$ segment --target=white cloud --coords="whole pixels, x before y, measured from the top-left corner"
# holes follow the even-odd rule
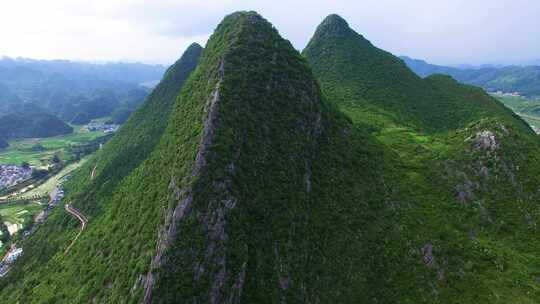
[[[352,27],[379,46],[397,54],[405,54],[443,63],[510,61],[524,61],[540,57],[540,42],[538,38],[540,29],[540,2],[533,0],[358,0],[291,0],[287,1],[253,0],[87,0],[2,0],[0,15],[0,55],[19,56],[38,58],[58,58],[96,60],[135,60],[170,63],[193,41],[204,43],[223,16],[236,10],[257,10],[277,27],[285,38],[290,39],[297,48],[303,48],[319,22],[329,13],[338,13],[348,20]]]

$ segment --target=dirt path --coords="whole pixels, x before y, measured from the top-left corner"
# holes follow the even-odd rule
[[[68,247],[67,248],[64,253],[64,255],[68,253],[72,246],[74,245],[81,234],[86,227],[88,221],[86,217],[76,209],[71,206],[71,204],[66,204],[65,206],[65,210],[73,216],[77,218],[81,223],[81,228],[79,232]]]
[[[96,170],[97,168],[97,164],[96,164],[93,169],[91,173],[91,179],[92,181],[95,177]]]

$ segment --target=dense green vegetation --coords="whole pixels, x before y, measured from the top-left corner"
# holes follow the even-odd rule
[[[375,276],[379,283],[372,286],[370,299],[392,303],[535,303],[540,296],[537,279],[540,272],[539,245],[536,226],[539,212],[537,185],[539,181],[538,139],[524,122],[480,89],[459,84],[447,76],[435,75],[424,80],[415,77],[392,55],[374,48],[364,39],[349,28],[345,21],[337,16],[330,16],[322,24],[304,52],[321,83],[323,92],[341,108],[355,124],[368,126],[374,136],[390,150],[398,154],[396,172],[384,172],[386,181],[399,182],[393,186],[394,195],[379,206],[388,212],[386,216],[375,221],[387,223],[386,233],[378,247],[376,259],[385,265]],[[394,96],[387,94],[388,90],[400,95]],[[399,100],[399,106],[390,107]]]
[[[4,244],[8,242],[10,239],[10,235],[6,225],[5,226],[4,221],[1,215],[0,216],[0,254],[3,254],[4,250]]]
[[[25,252],[5,279],[0,281],[0,300],[7,302],[34,303],[176,303],[180,300],[189,303],[533,303],[540,297],[540,243],[537,225],[539,219],[540,143],[525,122],[479,88],[461,85],[447,76],[436,75],[424,80],[412,73],[401,60],[373,46],[337,15],[329,16],[319,27],[302,56],[265,19],[253,12],[240,12],[227,16],[210,38],[204,51],[197,45],[191,46],[113,139],[83,165],[66,185],[69,201],[90,219],[87,227],[68,254],[62,254],[78,231],[79,222],[58,208],[34,234],[22,243]]]
[[[121,108],[116,110],[112,113],[111,118],[108,122],[113,124],[117,124],[119,125],[125,123],[131,114],[132,112],[132,110],[125,108]]]
[[[474,69],[463,69],[429,64],[425,61],[412,59],[408,57],[401,57],[406,64],[415,72],[422,77],[426,77],[433,74],[446,74],[451,76],[461,82],[482,87],[488,91],[518,92],[529,97],[540,97],[540,66],[522,66],[490,67],[485,67]]]
[[[315,74],[324,74],[324,87],[330,87],[326,94],[333,99],[342,103],[347,103],[364,108],[371,115],[381,115],[400,124],[405,124],[429,131],[442,131],[456,128],[478,118],[497,113],[510,113],[499,102],[486,102],[486,99],[491,100],[481,89],[473,87],[463,87],[449,77],[435,75],[425,80],[416,75],[398,58],[373,46],[370,42],[360,35],[349,29],[345,21],[336,16],[337,20],[328,19],[321,25],[304,51],[305,56],[316,64],[311,64]]]
[[[162,216],[161,202],[155,197],[144,195],[161,189],[154,188],[156,181],[149,178],[167,179],[166,168],[172,164],[159,167],[146,164],[151,171],[135,170],[152,152],[159,141],[168,121],[168,117],[184,82],[196,66],[203,48],[195,44],[188,48],[181,59],[169,68],[161,82],[149,96],[143,105],[135,112],[112,140],[86,162],[66,185],[70,199],[92,222],[100,220],[102,224],[89,226],[80,241],[82,250],[74,248],[65,258],[62,253],[77,232],[79,223],[61,209],[56,209],[45,224],[39,228],[33,236],[21,244],[26,252],[18,263],[21,268],[10,273],[9,278],[17,286],[5,299],[11,298],[28,303],[37,302],[82,302],[89,298],[103,298],[105,302],[126,302],[126,295],[117,289],[126,290],[125,282],[134,275],[139,276],[148,266],[150,257],[155,247],[156,232]],[[48,273],[56,279],[80,282],[87,287],[60,291],[61,286],[70,286],[63,284],[51,288],[50,281],[41,280]],[[74,272],[66,273],[59,268],[60,264],[71,265],[79,274]],[[91,253],[93,257],[81,264],[79,255]],[[98,287],[97,281],[111,287],[118,283],[114,289]],[[30,293],[28,288],[36,287],[36,291]],[[5,284],[9,281],[3,280],[0,284]],[[3,292],[8,293],[7,289],[2,288]],[[112,279],[112,275],[119,279]],[[95,278],[90,278],[99,273]]]

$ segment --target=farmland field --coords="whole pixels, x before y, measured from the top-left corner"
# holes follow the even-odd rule
[[[62,160],[68,160],[72,155],[66,152],[66,148],[83,144],[88,143],[98,138],[107,135],[103,132],[85,132],[81,131],[80,127],[76,127],[74,132],[70,134],[48,138],[26,139],[22,139],[9,141],[10,147],[4,150],[0,151],[0,164],[19,164],[26,162],[33,166],[42,166],[47,164],[56,153]]]
[[[0,215],[8,228],[11,234],[21,229],[25,226],[31,223],[34,216],[42,211],[46,205],[46,201],[41,202],[30,202],[26,204],[0,204]]]
[[[526,121],[531,125],[536,127],[540,127],[540,100],[536,99],[529,99],[524,97],[518,96],[494,96],[500,101],[519,115]]]
[[[32,199],[36,197],[46,196],[50,192],[57,186],[62,183],[63,179],[81,166],[87,161],[88,157],[86,157],[77,162],[72,163],[68,165],[59,172],[49,178],[44,182],[40,184],[39,183],[35,183],[24,188],[14,193],[4,196],[0,196],[0,201],[11,197],[17,200],[21,200]]]

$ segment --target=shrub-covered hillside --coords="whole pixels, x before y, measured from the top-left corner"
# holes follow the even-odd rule
[[[462,94],[467,94],[472,97],[466,100],[450,95],[450,99],[440,95],[458,85],[448,77],[435,76],[431,81],[426,81],[415,74],[398,58],[387,52],[373,46],[367,39],[350,29],[346,21],[336,15],[331,15],[323,21],[304,51],[304,55],[311,61],[314,73],[325,77],[321,80],[329,97],[343,103],[350,103],[370,109],[371,112],[383,115],[401,124],[406,124],[429,131],[442,131],[459,127],[477,118],[504,112],[504,107],[499,103],[482,101],[486,98],[481,89],[461,86]]]
[[[394,303],[535,303],[540,297],[540,287],[537,280],[540,269],[538,226],[540,212],[539,181],[540,164],[538,158],[539,140],[524,122],[480,89],[459,84],[448,76],[434,75],[424,80],[413,75],[398,58],[376,48],[355,32],[339,16],[331,15],[321,24],[304,52],[321,83],[323,92],[358,125],[366,125],[373,135],[398,156],[399,188],[396,201],[386,201],[391,210],[393,224],[384,239],[384,253],[376,257],[388,265],[390,271],[376,276],[383,281],[376,288],[378,301]],[[401,257],[395,260],[394,253]]]

